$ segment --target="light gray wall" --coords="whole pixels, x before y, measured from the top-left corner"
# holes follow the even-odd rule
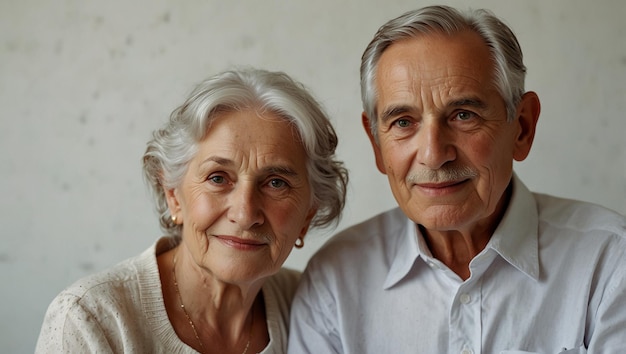
[[[32,353],[45,309],[55,294],[79,277],[98,271],[147,248],[161,234],[141,177],[140,158],[152,130],[158,127],[199,80],[234,65],[251,65],[287,72],[310,87],[332,117],[340,138],[339,154],[351,172],[349,200],[340,229],[395,205],[383,176],[376,171],[368,142],[361,128],[358,71],[360,55],[379,25],[409,9],[429,4],[421,1],[214,1],[153,1],[2,0],[0,6],[0,220],[3,228],[0,254],[0,351],[7,353]],[[535,145],[528,160],[515,166],[519,174],[533,190],[595,202],[626,213],[626,146],[624,142],[626,102],[626,2],[574,0],[471,1],[473,7],[488,7],[507,20],[519,36],[529,69],[527,89],[537,91],[544,105]],[[294,251],[287,265],[302,269],[311,253],[325,240],[328,234],[312,233],[304,249]],[[444,1],[449,4],[467,6],[465,1]]]

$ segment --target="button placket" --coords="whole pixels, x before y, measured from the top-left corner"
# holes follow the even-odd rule
[[[461,349],[461,354],[473,354],[473,350],[467,345],[464,345],[462,351]]]
[[[450,349],[462,354],[472,354],[481,352],[480,346],[482,329],[481,326],[481,306],[480,281],[469,279],[458,288],[451,310],[450,335]]]

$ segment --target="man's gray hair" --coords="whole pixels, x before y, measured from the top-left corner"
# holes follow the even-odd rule
[[[522,50],[512,30],[488,10],[481,9],[462,12],[447,6],[431,6],[407,12],[381,26],[368,46],[362,56],[360,73],[361,77],[361,91],[363,108],[368,118],[372,132],[377,140],[377,106],[376,73],[379,60],[383,52],[394,42],[431,33],[441,33],[449,35],[468,30],[473,31],[482,37],[485,43],[489,48],[494,64],[494,84],[505,102],[508,121],[514,120],[517,107],[524,93],[524,85],[526,70],[523,60]]]

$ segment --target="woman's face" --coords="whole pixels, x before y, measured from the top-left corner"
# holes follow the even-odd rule
[[[195,263],[221,281],[228,283],[239,283],[255,281],[276,273],[287,258],[297,239],[305,234],[316,211],[313,205],[306,165],[307,157],[296,130],[285,121],[272,113],[258,113],[252,110],[223,113],[215,118],[204,140],[200,142],[197,155],[191,160],[181,185],[173,190],[166,190],[170,211],[182,225],[182,246],[187,248]]]

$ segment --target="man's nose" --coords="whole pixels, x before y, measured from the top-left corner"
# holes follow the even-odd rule
[[[454,146],[453,135],[449,128],[436,121],[433,120],[429,121],[424,121],[420,127],[416,139],[418,148],[417,151],[417,158],[419,163],[433,170],[439,169],[448,162],[453,161],[456,157],[456,151]]]

